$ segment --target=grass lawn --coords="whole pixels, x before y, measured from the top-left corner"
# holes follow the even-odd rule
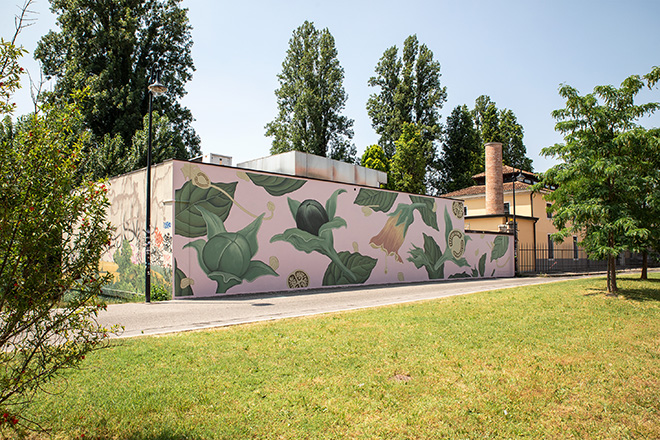
[[[619,298],[605,297],[605,279],[571,281],[489,292],[395,306],[154,337],[118,340],[87,358],[81,371],[73,371],[49,386],[32,408],[32,417],[53,430],[34,438],[135,439],[312,439],[335,438],[421,439],[438,438],[462,439],[499,438],[660,439],[660,276],[653,273],[650,281],[621,277]]]

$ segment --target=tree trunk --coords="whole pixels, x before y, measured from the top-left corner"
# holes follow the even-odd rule
[[[617,296],[618,289],[616,279],[616,257],[611,255],[608,258],[608,271],[607,284],[608,296]]]
[[[643,258],[641,274],[640,279],[645,280],[649,279],[648,278],[648,251],[644,250],[642,253]]]

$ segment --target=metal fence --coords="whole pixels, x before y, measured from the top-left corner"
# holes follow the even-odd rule
[[[534,246],[519,244],[518,251],[518,272],[522,274],[529,273],[543,274],[558,273],[581,273],[601,271],[607,271],[607,260],[593,260],[588,258],[586,252],[580,247],[560,247]],[[638,254],[624,253],[617,258],[617,269],[638,268],[642,267],[642,256]],[[657,257],[649,255],[648,262],[649,267],[660,267],[660,262]]]

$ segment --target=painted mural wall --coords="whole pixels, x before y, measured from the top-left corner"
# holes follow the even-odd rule
[[[360,285],[480,277],[513,277],[513,241],[508,235],[464,233],[463,202],[446,199],[406,194],[346,184],[295,178],[234,168],[173,161],[174,212],[172,249],[174,297],[204,297],[228,294],[277,291],[345,285]]]
[[[108,196],[111,203],[108,213],[108,219],[115,229],[112,237],[110,249],[101,257],[101,271],[113,273],[113,283],[104,287],[105,293],[110,296],[124,297],[136,294],[144,295],[145,253],[146,194],[146,170],[143,169],[108,180]],[[172,290],[172,243],[173,239],[172,214],[173,209],[172,190],[172,169],[173,161],[169,161],[152,167],[152,172],[151,231],[152,229],[151,248],[152,285],[162,287],[168,291]]]

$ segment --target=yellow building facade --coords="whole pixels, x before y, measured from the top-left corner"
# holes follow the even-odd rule
[[[486,144],[486,172],[473,176],[476,185],[443,195],[464,201],[465,230],[492,232],[514,232],[514,216],[517,232],[518,268],[520,272],[535,272],[542,266],[551,269],[561,261],[586,259],[586,253],[578,246],[579,236],[574,236],[561,243],[554,243],[549,237],[558,230],[553,225],[551,215],[548,211],[550,204],[544,197],[550,190],[532,191],[532,186],[540,180],[537,174],[503,165],[501,160],[501,144],[497,143]]]

